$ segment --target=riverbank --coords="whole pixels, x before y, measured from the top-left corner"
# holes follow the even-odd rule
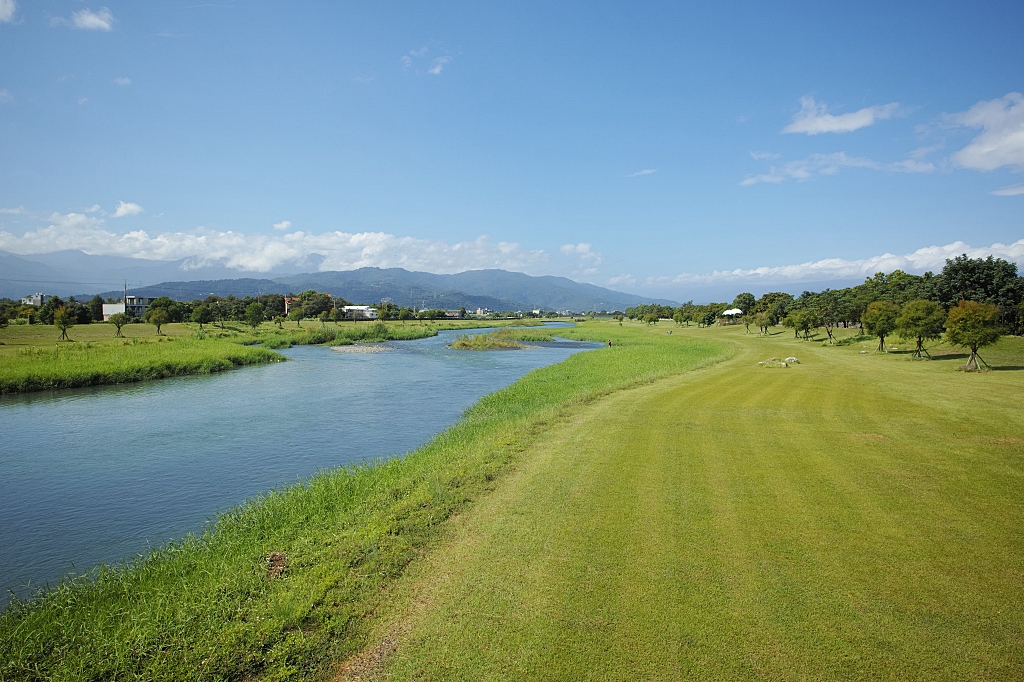
[[[41,325],[12,325],[0,331],[0,394],[7,394],[125,383],[196,374],[207,374],[254,364],[283,361],[284,357],[271,351],[298,345],[342,345],[419,339],[437,335],[438,331],[495,326],[496,322],[471,320],[430,323],[375,322],[330,324],[307,322],[304,326],[263,324],[255,331],[238,323],[228,323],[224,326],[208,325],[203,329],[193,324],[165,324],[159,336],[153,326],[146,324],[130,324],[122,328],[123,337],[114,337],[114,328],[107,324],[79,325],[70,330],[73,342],[56,341],[58,333],[54,327]]]
[[[203,536],[184,539],[125,568],[99,570],[90,577],[66,583],[28,603],[13,604],[0,620],[0,671],[5,679],[33,679],[34,674],[68,679],[110,676],[158,679],[271,678],[328,671],[332,662],[364,648],[384,589],[441,536],[445,520],[490,492],[525,451],[554,423],[608,392],[715,362],[730,353],[729,346],[716,341],[686,341],[628,330],[590,333],[585,329],[570,330],[575,338],[616,339],[616,346],[574,356],[565,362],[536,371],[511,386],[480,401],[459,424],[401,460],[327,472],[301,485],[274,492],[220,518]]]

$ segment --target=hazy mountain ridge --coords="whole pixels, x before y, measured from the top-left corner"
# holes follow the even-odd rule
[[[633,305],[653,302],[675,304],[667,300],[642,297],[554,276],[536,276],[496,269],[468,271],[456,274],[437,274],[394,268],[385,269],[368,267],[350,271],[324,271],[259,278],[237,277],[239,271],[219,266],[192,268],[187,260],[168,262],[109,256],[91,256],[79,251],[63,251],[22,257],[0,251],[0,296],[19,297],[35,291],[64,296],[119,295],[127,279],[129,292],[145,296],[165,295],[184,300],[202,299],[211,294],[219,296],[298,292],[309,289],[324,291],[357,303],[375,303],[386,298],[399,305],[433,308],[488,308],[494,310],[524,310],[540,308],[551,310],[622,310]]]

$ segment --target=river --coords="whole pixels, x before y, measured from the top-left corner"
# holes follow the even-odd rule
[[[218,513],[262,492],[309,477],[318,470],[409,452],[458,420],[463,411],[485,395],[509,384],[533,370],[597,345],[563,341],[523,350],[482,352],[450,350],[455,332],[442,332],[435,338],[382,344],[373,353],[341,352],[317,345],[282,350],[290,361],[222,373],[113,386],[0,397],[0,609],[13,593],[21,597],[68,574],[84,572],[99,564],[121,562],[202,527]]]

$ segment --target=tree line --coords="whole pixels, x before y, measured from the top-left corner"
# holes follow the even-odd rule
[[[766,334],[769,328],[781,324],[794,330],[794,336],[808,338],[812,330],[824,329],[829,340],[834,342],[834,328],[858,326],[879,339],[879,348],[884,349],[885,337],[895,332],[916,342],[915,355],[924,354],[924,341],[940,338],[945,332],[951,342],[972,349],[969,364],[977,364],[977,349],[992,342],[1001,333],[1021,334],[1024,330],[1024,277],[1018,276],[1017,264],[993,257],[973,259],[964,254],[948,260],[939,275],[928,272],[919,276],[897,270],[889,274],[878,273],[856,286],[817,292],[805,291],[797,297],[783,292],[769,292],[758,298],[748,292],[741,293],[730,303],[695,304],[691,301],[675,308],[658,304],[636,306],[626,310],[626,316],[653,324],[662,319],[671,319],[680,325],[695,323],[701,326],[720,324],[725,310],[739,308],[743,313],[733,319]]]

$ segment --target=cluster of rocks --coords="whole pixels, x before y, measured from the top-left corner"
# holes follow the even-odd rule
[[[757,364],[762,367],[788,367],[793,364],[799,364],[799,360],[795,357],[790,356],[782,360],[774,357],[764,361],[758,362]]]

